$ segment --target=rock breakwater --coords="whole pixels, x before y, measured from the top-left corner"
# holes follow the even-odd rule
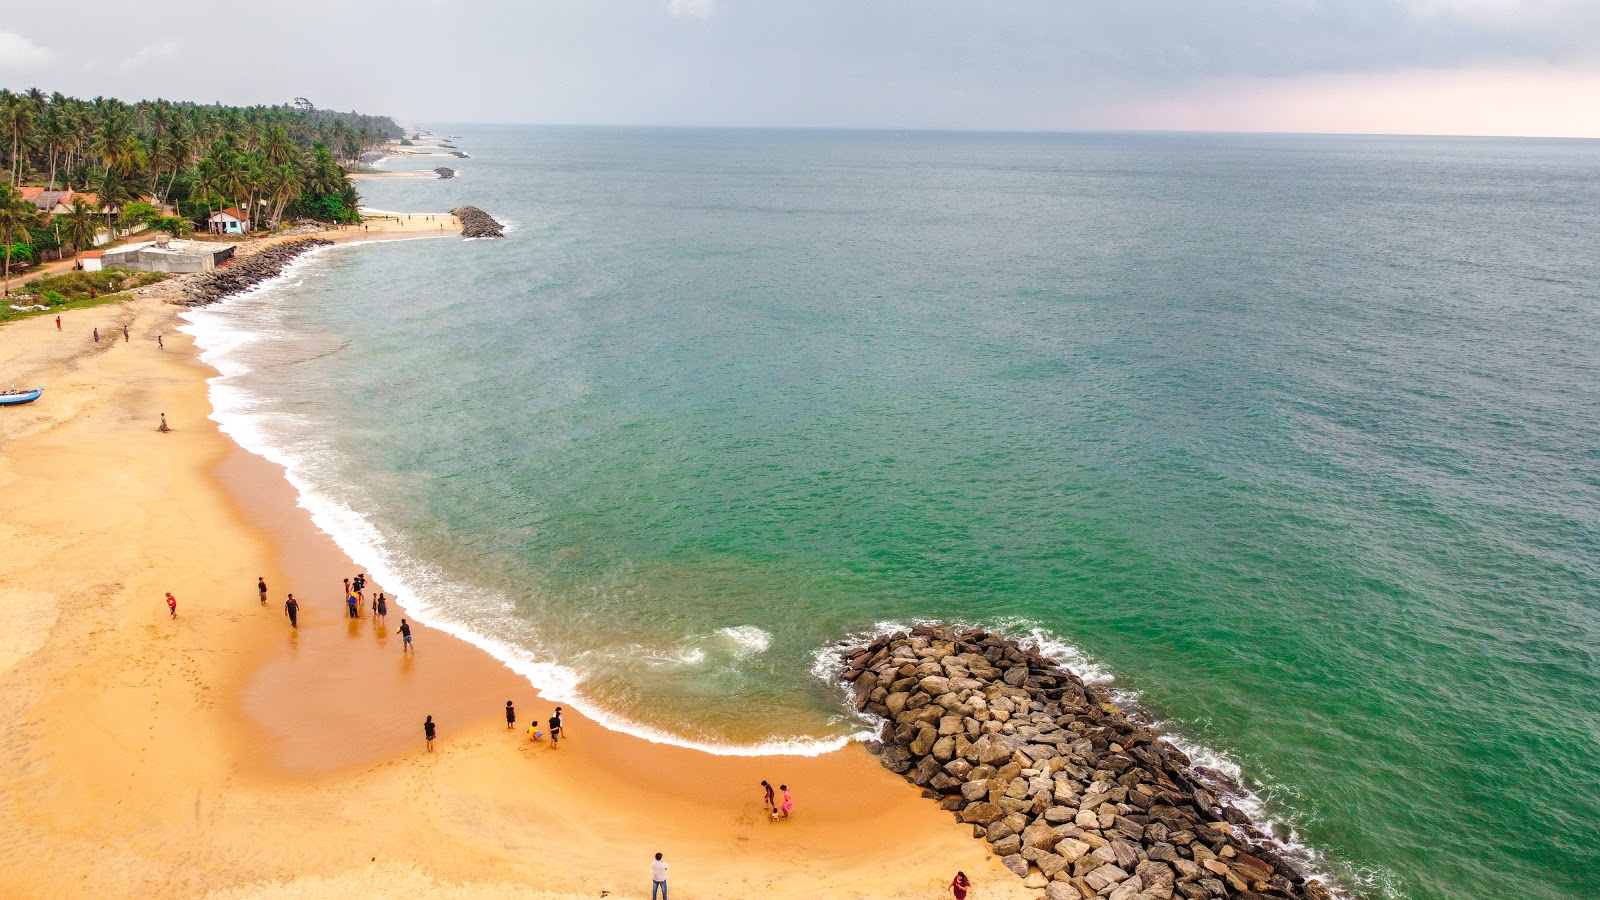
[[[447,167],[436,167],[433,171],[442,179],[449,179],[455,176],[455,170]]]
[[[286,266],[302,254],[323,246],[330,246],[333,242],[320,238],[310,238],[270,246],[244,257],[237,257],[229,263],[213,271],[187,277],[183,283],[184,305],[202,306],[211,304],[248,289],[281,273]]]
[[[450,211],[462,224],[462,235],[469,238],[484,237],[500,238],[504,236],[504,227],[482,210],[471,206],[461,206]]]
[[[1134,721],[1062,666],[995,633],[921,625],[843,651],[845,681],[856,709],[882,719],[880,738],[867,744],[886,768],[904,776],[988,843],[1004,865],[1049,900],[1171,900],[1290,898],[1294,900],[1332,900],[1332,892],[1315,879],[1307,880],[1250,821],[1197,775],[1188,757],[1149,728]]]

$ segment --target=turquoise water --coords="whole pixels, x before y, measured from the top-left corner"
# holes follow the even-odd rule
[[[1252,804],[1360,897],[1596,897],[1600,842],[1600,143],[1240,136],[1054,136],[462,127],[458,181],[374,180],[360,186],[371,207],[428,211],[473,202],[513,225],[508,240],[392,243],[318,253],[277,286],[196,316],[201,342],[226,375],[213,389],[223,424],[248,445],[285,462],[321,521],[430,623],[475,636],[558,697],[577,697],[629,730],[724,751],[820,750],[859,730],[818,668],[819,651],[841,638],[928,616],[999,627],[1036,640],[1132,696],[1208,762],[1241,772]]]

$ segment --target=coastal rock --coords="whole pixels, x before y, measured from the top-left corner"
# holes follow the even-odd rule
[[[450,211],[462,224],[462,236],[469,238],[504,237],[504,227],[482,210],[471,206],[460,206]],[[876,675],[873,683],[876,685]]]
[[[883,766],[928,789],[922,794],[957,814],[1028,887],[1043,888],[1046,900],[1101,897],[1107,900],[1151,900],[1272,897],[1278,900],[1334,900],[1324,884],[1307,880],[1285,859],[1285,851],[1226,799],[1239,791],[1222,774],[1194,767],[1187,756],[1101,697],[1070,671],[998,634],[924,623],[856,647],[841,646],[842,676],[852,705],[877,719]]]
[[[182,287],[185,298],[182,302],[189,306],[205,306],[242,292],[278,275],[294,260],[305,253],[318,248],[332,245],[331,241],[319,238],[309,238],[269,246],[248,255],[240,255],[221,267],[208,272],[185,277]]]
[[[437,167],[433,170],[440,179],[449,179],[454,178],[456,173],[453,169],[446,167]]]

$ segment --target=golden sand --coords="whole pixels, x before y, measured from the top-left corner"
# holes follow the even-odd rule
[[[557,750],[503,727],[503,703],[513,698],[523,723],[552,709],[523,680],[471,645],[419,625],[414,658],[404,655],[394,631],[405,611],[392,607],[386,624],[345,618],[339,586],[356,568],[297,506],[279,468],[234,446],[209,420],[205,367],[176,327],[178,309],[156,297],[65,313],[61,332],[47,316],[0,326],[0,383],[45,384],[43,400],[0,412],[0,713],[9,726],[0,761],[0,895],[146,897],[601,897],[647,896],[651,857],[665,852],[675,899],[766,897],[938,898],[957,868],[974,879],[974,898],[1032,897],[966,831],[858,746],[820,757],[718,757],[609,732],[568,707],[568,737]],[[791,785],[797,804],[794,819],[774,826],[759,803],[762,778]],[[303,600],[300,629],[291,630],[281,607],[286,590]],[[420,723],[430,713],[441,725],[435,753],[424,750]],[[256,576],[271,586],[271,606],[256,601]],[[169,618],[163,597],[170,589],[179,601],[177,619]],[[156,431],[161,411],[175,430]]]

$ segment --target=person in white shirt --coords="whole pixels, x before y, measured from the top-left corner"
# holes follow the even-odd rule
[[[652,865],[652,900],[655,900],[659,890],[660,900],[668,900],[667,887],[667,871],[668,863],[662,860],[663,854],[658,852]]]

